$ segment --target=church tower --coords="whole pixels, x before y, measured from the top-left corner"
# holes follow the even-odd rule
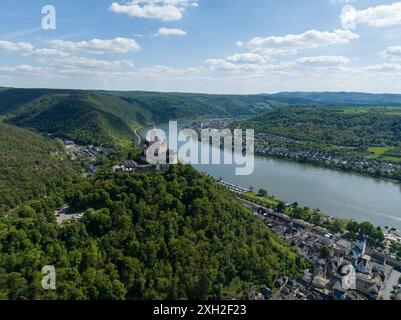
[[[365,255],[366,249],[366,238],[363,232],[361,232],[356,241],[356,245],[360,252],[360,256],[363,257]]]

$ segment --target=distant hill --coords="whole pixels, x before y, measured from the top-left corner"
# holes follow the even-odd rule
[[[63,90],[41,89],[20,89],[0,88],[0,114],[4,114],[12,111],[23,105],[41,97],[48,95],[65,93],[72,92],[71,90]]]
[[[11,208],[15,207],[26,201],[33,199],[39,199],[51,193],[54,194],[64,189],[71,181],[76,171],[69,162],[61,160],[65,157],[62,146],[58,145],[55,141],[46,138],[27,130],[8,125],[0,122],[0,214]]]
[[[129,121],[121,116],[117,115],[111,104],[107,105],[110,111],[105,111],[106,107],[103,101],[96,96],[85,94],[81,95],[77,94],[58,94],[54,95],[46,95],[21,106],[15,110],[7,114],[7,121],[18,126],[35,129],[40,132],[49,133],[59,137],[72,139],[79,143],[110,144],[116,144],[121,143],[126,139],[134,139],[134,137]]]
[[[343,106],[401,106],[401,95],[387,94],[374,94],[343,92],[285,92],[274,94],[248,95],[218,95],[183,93],[168,93],[129,91],[60,90],[50,89],[26,89],[0,88],[0,117],[4,118],[6,122],[19,126],[33,129],[45,133],[50,133],[82,143],[121,145],[132,142],[135,137],[132,129],[155,123],[163,123],[173,120],[226,117],[250,117],[275,108],[291,106],[315,106],[320,107]]]
[[[401,94],[375,94],[351,92],[283,92],[275,94],[268,95],[271,99],[281,101],[288,104],[295,105],[309,106],[313,105],[326,106],[401,106]]]
[[[134,92],[104,92],[104,94],[114,96],[136,106],[140,109],[147,112],[151,115],[152,120],[158,123],[176,119],[189,119],[211,117],[222,117],[245,116],[253,115],[271,108],[272,106],[270,98],[259,95],[215,95],[203,94],[181,93]]]
[[[167,122],[171,120],[218,117],[227,117],[250,116],[272,108],[269,99],[262,96],[236,96],[143,92],[117,92],[72,90],[30,89],[5,89],[0,91],[0,115],[9,123],[22,127],[34,129],[40,132],[53,134],[60,137],[72,139],[80,143],[111,144],[121,144],[134,139],[133,129],[137,127],[157,123]]]
[[[319,107],[312,108],[302,107],[293,108],[286,107],[262,113],[254,117],[232,125],[244,128],[253,128],[258,132],[270,133],[302,141],[312,141],[318,143],[326,143],[341,146],[351,146],[355,147],[366,146],[388,146],[399,147],[401,140],[401,112],[395,112],[393,107],[387,111],[383,109],[370,108],[360,109],[357,113],[354,108],[350,109],[323,108]]]

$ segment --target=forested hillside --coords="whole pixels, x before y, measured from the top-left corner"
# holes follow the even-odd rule
[[[117,144],[129,139],[133,140],[134,135],[130,126],[129,122],[118,116],[114,113],[110,104],[110,111],[103,110],[99,105],[98,101],[91,97],[85,94],[69,94],[65,95],[55,95],[45,96],[28,103],[19,108],[13,112],[7,114],[7,121],[15,125],[28,128],[32,128],[40,132],[46,133],[50,133],[58,137],[71,139],[83,144]]]
[[[401,105],[401,99],[399,95],[377,95],[358,93],[290,93],[251,95],[219,95],[176,93],[168,93],[129,91],[104,91],[2,88],[0,92],[0,116],[9,122],[18,126],[35,129],[40,132],[52,133],[60,137],[71,139],[84,144],[88,143],[117,145],[130,144],[134,139],[133,129],[155,123],[164,123],[170,120],[210,118],[224,117],[229,118],[247,117],[289,106],[329,107],[341,105],[374,105],[379,106],[394,105]]]
[[[37,99],[43,96],[55,94],[59,94],[72,92],[72,90],[63,90],[41,89],[18,89],[2,88],[0,91],[0,114],[6,114],[7,112],[11,112],[17,109],[21,106],[27,103]]]
[[[181,119],[209,118],[246,116],[253,115],[271,108],[275,102],[266,97],[255,95],[219,95],[197,94],[175,93],[139,92],[105,92],[105,94],[115,96],[136,106],[145,112],[149,113],[152,120],[158,123],[166,122],[170,120]]]
[[[239,96],[207,95],[168,93],[136,92],[110,92],[75,90],[25,89],[5,89],[0,91],[0,115],[8,122],[22,127],[34,129],[40,132],[53,134],[59,137],[71,139],[84,144],[88,143],[118,145],[132,142],[134,138],[133,129],[155,123],[163,123],[171,120],[222,117],[232,117],[253,115],[271,108],[269,100],[259,96]]]
[[[98,174],[95,179],[79,185],[69,198],[69,203],[76,209],[87,211],[81,222],[73,222],[57,227],[51,213],[44,200],[36,201],[7,217],[0,217],[0,297],[7,299],[27,298],[68,299],[199,299],[233,297],[244,298],[251,285],[272,285],[276,277],[284,275],[297,276],[304,265],[303,260],[285,244],[270,232],[268,228],[226,191],[209,178],[188,166],[172,168],[165,172],[146,175],[111,174],[108,170]],[[44,292],[40,287],[41,267],[48,264],[56,266],[57,276],[57,290]]]
[[[0,123],[0,215],[4,214],[9,208],[13,208],[28,200],[35,199],[40,199],[49,194],[56,194],[64,190],[72,184],[76,171],[70,163],[62,160],[66,155],[64,154],[63,147],[52,141],[29,131],[11,126],[6,124]]]
[[[399,146],[401,142],[401,112],[397,109],[333,109],[311,108],[280,108],[273,111],[269,111],[262,114],[247,121],[238,124],[245,128],[253,128],[258,132],[266,132],[304,141],[313,141],[319,143],[333,144],[343,146],[354,146],[377,145]]]

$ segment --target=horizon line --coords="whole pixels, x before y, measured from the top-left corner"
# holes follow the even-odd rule
[[[82,88],[74,88],[36,87],[27,87],[1,86],[0,84],[0,89],[5,89],[46,90],[58,90],[79,91],[118,92],[139,92],[154,93],[177,94],[188,94],[211,95],[240,96],[246,96],[269,95],[285,94],[300,93],[311,93],[330,94],[334,93],[349,94],[357,94],[380,95],[401,95],[401,92],[396,93],[390,92],[379,92],[357,91],[332,91],[328,90],[318,91],[305,91],[301,90],[289,91],[264,92],[256,93],[211,93],[205,92],[183,91],[169,91],[145,90],[133,89],[129,90],[113,89],[104,89]]]

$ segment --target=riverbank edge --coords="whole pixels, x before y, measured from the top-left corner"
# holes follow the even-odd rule
[[[347,224],[353,222],[355,222],[360,225],[367,222],[378,230],[380,230],[384,237],[383,241],[380,242],[380,245],[375,247],[378,252],[385,254],[387,254],[381,250],[390,250],[388,254],[394,254],[398,260],[399,258],[396,253],[391,251],[391,242],[386,236],[387,230],[394,230],[397,235],[401,237],[399,230],[390,226],[386,229],[376,225],[368,221],[357,221],[352,219],[335,217],[323,212],[319,209],[314,209],[308,208],[310,212],[314,211],[324,219],[320,224],[310,220],[302,218],[297,218],[292,216],[285,211],[280,213],[295,221],[302,221],[302,222],[327,231],[328,233],[339,234],[344,237],[351,232],[342,226],[341,231],[336,231],[330,230],[330,225],[338,222]],[[244,193],[237,193],[236,195],[239,200],[243,200],[252,203],[257,206],[273,209],[280,201],[285,206],[285,210],[291,207],[294,208],[304,208],[298,205],[294,207],[294,204],[286,203],[276,197],[269,195],[262,197],[254,192],[248,192]],[[352,240],[356,240],[351,238],[350,238]]]
[[[401,187],[401,180],[399,180],[383,176],[378,176],[353,170],[346,170],[336,167],[331,166],[326,164],[317,163],[312,161],[305,160],[305,161],[296,160],[283,157],[277,155],[267,154],[255,152],[255,155],[265,158],[277,159],[289,162],[294,163],[304,164],[320,168],[328,169],[331,170],[346,173],[350,173],[359,175],[359,176],[372,178],[394,183],[400,185]]]

